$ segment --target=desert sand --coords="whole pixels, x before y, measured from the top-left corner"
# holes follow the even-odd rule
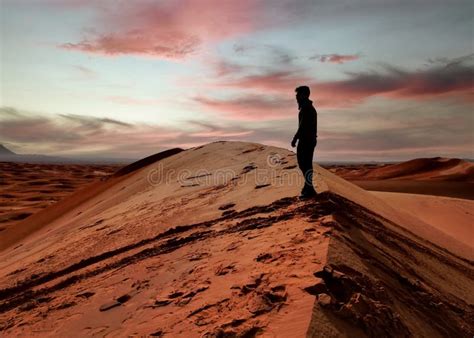
[[[416,194],[381,192],[374,192],[374,194],[382,199],[387,203],[400,210],[402,210],[415,216],[426,223],[441,231],[466,244],[474,247],[474,201],[470,200],[437,196],[429,196]]]
[[[372,191],[391,192],[437,196],[443,196],[464,199],[474,200],[474,182],[440,181],[396,180],[351,180],[350,182],[366,190]]]
[[[461,159],[436,157],[434,158],[419,158],[404,162],[393,164],[354,165],[338,166],[330,166],[331,171],[349,180],[385,180],[389,179],[396,180],[416,180],[425,181],[429,180],[440,181],[449,181],[474,182],[474,163]]]
[[[55,164],[43,164],[4,162],[0,162],[0,233],[5,230],[16,225],[18,222],[59,201],[85,185],[105,177],[116,171],[121,166],[113,165]]]
[[[0,233],[0,330],[4,336],[141,336],[188,337],[257,336],[280,337],[377,336],[472,337],[474,324],[473,246],[459,239],[464,228],[446,231],[427,219],[420,219],[393,199],[366,191],[316,165],[315,184],[320,196],[315,199],[301,201],[297,197],[301,186],[294,153],[284,149],[243,142],[218,142],[183,151],[174,151],[128,167],[115,175],[86,187]]]
[[[453,158],[446,158],[437,157],[433,158],[421,158],[393,164],[362,164],[330,165],[325,166],[330,171],[359,186],[366,190],[375,191],[395,192],[430,195],[443,196],[474,200],[474,163],[464,160]]]

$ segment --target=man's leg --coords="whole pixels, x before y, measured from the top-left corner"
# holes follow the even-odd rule
[[[297,160],[299,168],[303,176],[303,178],[305,177],[305,173],[306,165],[305,167],[304,145],[299,140],[297,147]],[[303,188],[302,193],[305,191],[305,188]]]
[[[314,146],[310,143],[299,142],[297,149],[297,156],[298,164],[303,176],[304,180],[304,186],[302,190],[302,195],[311,195],[315,193],[315,191],[312,182],[313,171],[312,162],[313,154],[314,150]]]
[[[312,144],[306,144],[305,147],[304,157],[305,185],[304,190],[309,194],[314,194],[315,192],[313,184],[313,163],[312,163],[314,151],[315,146]]]

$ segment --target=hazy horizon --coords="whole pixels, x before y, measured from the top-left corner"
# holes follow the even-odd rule
[[[471,1],[321,1],[295,0],[222,2],[206,0],[150,1],[22,0],[0,0],[1,21],[0,90],[0,142],[16,153],[81,157],[141,158],[171,147],[187,148],[219,140],[249,141],[288,148],[297,126],[297,107],[294,97],[294,87],[305,84],[311,86],[311,97],[318,112],[318,143],[314,158],[316,162],[402,161],[422,157],[444,157],[473,158],[474,58],[473,36],[474,8]]]

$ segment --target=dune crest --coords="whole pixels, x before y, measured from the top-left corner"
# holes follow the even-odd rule
[[[6,335],[80,336],[89,335],[141,335],[183,337],[257,336],[261,335],[293,337],[358,336],[398,337],[421,336],[472,336],[474,291],[472,281],[474,274],[471,248],[414,217],[400,211],[380,199],[322,168],[315,165],[315,187],[322,194],[315,200],[301,201],[296,198],[301,186],[294,153],[284,149],[243,142],[217,142],[179,152],[113,179],[92,194],[86,190],[74,197],[84,202],[74,206],[71,200],[34,218],[61,211],[20,242],[0,252],[0,331]]]
[[[350,167],[342,167],[333,169],[334,172],[348,180],[406,180],[429,181],[447,181],[470,182],[474,182],[474,163],[468,161],[455,158],[448,158],[436,157],[434,158],[420,158],[395,164],[382,165],[377,167],[369,166],[365,169],[361,168],[354,169]]]

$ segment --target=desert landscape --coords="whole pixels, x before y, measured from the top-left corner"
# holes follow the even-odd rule
[[[473,200],[442,196],[366,191],[347,179],[375,176],[364,173],[349,177],[334,168],[327,170],[315,164],[314,183],[319,196],[309,200],[297,199],[301,183],[294,153],[284,149],[248,142],[216,142],[185,150],[171,149],[121,168],[110,175],[100,175],[92,182],[1,232],[0,330],[4,336],[72,336],[255,337],[321,337],[336,336],[411,337],[471,337],[473,333],[474,251],[472,236]],[[473,172],[463,164],[459,173],[452,169],[448,173],[456,177]]]
[[[0,162],[0,232],[4,231],[20,221],[41,210],[61,200],[78,189],[94,181],[103,178],[119,169],[121,165],[104,165],[68,164],[29,163],[7,162]]]
[[[474,163],[471,161],[453,158],[445,158],[438,157],[434,158],[420,158],[399,163],[389,164],[368,164],[328,165],[324,167],[338,175],[367,190],[396,192],[443,196],[463,198],[464,199],[474,199]]]
[[[325,337],[417,338],[474,337],[474,95],[473,0],[427,1],[219,0],[92,0],[0,0],[0,292],[0,337],[67,337],[274,338]]]

